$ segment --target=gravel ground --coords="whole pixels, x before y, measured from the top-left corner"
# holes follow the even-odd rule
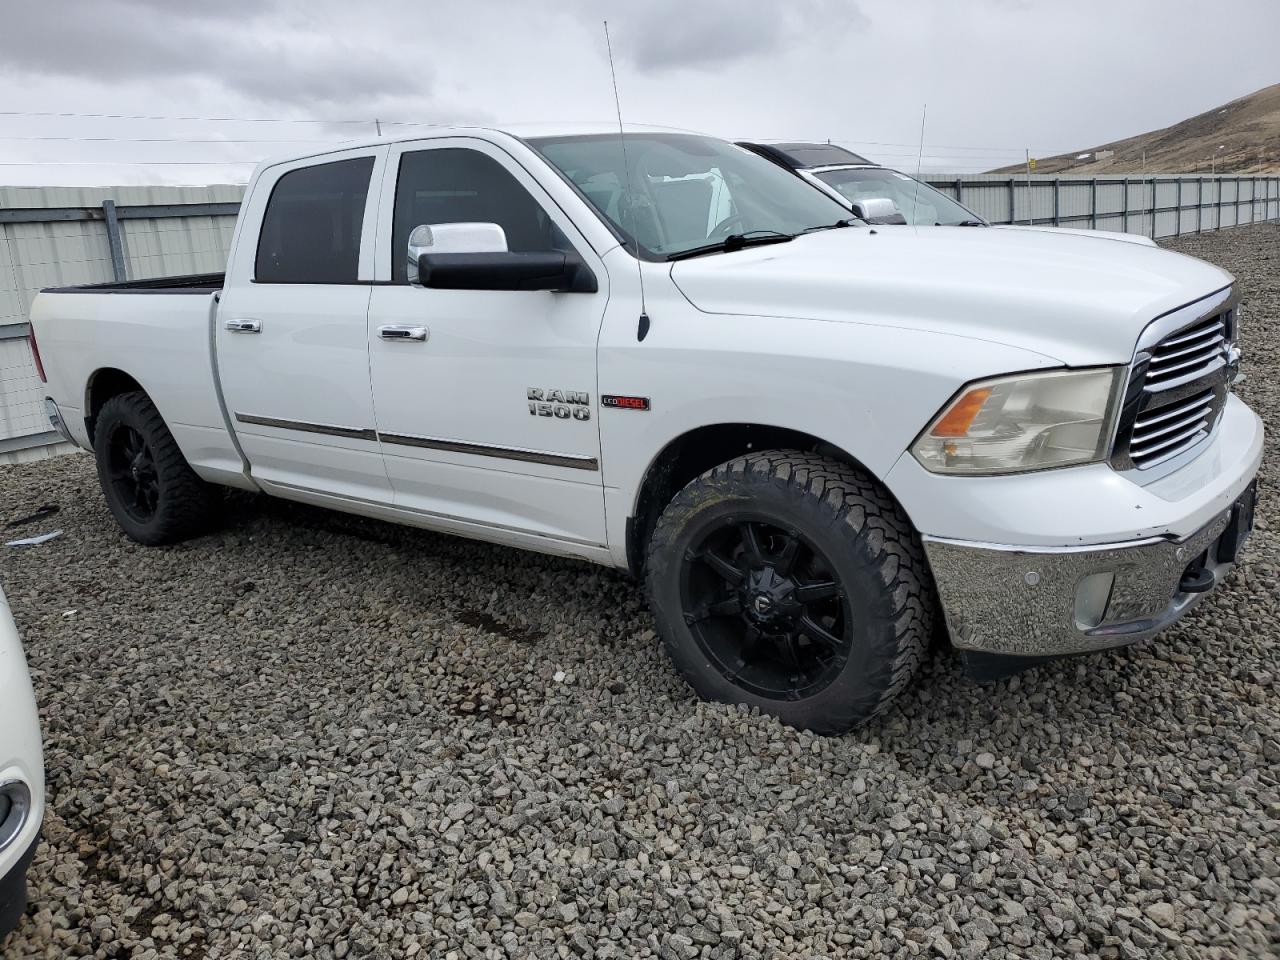
[[[1264,469],[1266,490],[1246,568],[1158,642],[1040,668],[986,688],[967,682],[954,655],[941,653],[897,706],[871,726],[841,739],[821,739],[727,706],[696,703],[663,659],[636,587],[614,572],[264,500],[238,499],[222,532],[172,549],[144,549],[124,540],[102,504],[89,457],[71,457],[0,472],[0,520],[57,502],[64,537],[38,548],[0,550],[0,573],[25,639],[43,714],[51,801],[25,922],[0,948],[3,957],[433,957],[1251,957],[1280,955],[1280,698],[1277,693],[1280,466],[1273,442]],[[1184,240],[1175,247],[1220,263],[1240,277],[1245,295],[1245,396],[1280,434],[1280,228],[1265,225]]]

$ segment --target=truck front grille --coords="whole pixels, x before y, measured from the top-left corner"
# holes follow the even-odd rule
[[[1129,446],[1129,455],[1138,468],[1150,466],[1187,450],[1205,438],[1215,421],[1218,407],[1214,391],[1208,388],[1191,396],[1147,408],[1135,421]]]
[[[1149,344],[1139,343],[1131,373],[1112,459],[1118,469],[1148,470],[1195,448],[1212,435],[1224,407],[1230,384],[1229,356],[1234,335],[1234,306],[1219,307],[1213,314],[1196,318]]]
[[[1154,348],[1146,372],[1146,384],[1154,389],[1209,371],[1224,358],[1227,341],[1228,315],[1224,312],[1167,337]]]

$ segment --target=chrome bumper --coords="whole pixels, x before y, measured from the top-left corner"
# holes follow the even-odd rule
[[[46,414],[51,426],[66,442],[78,445],[68,429],[64,419],[55,401],[51,398],[45,397],[45,404]]]
[[[1231,571],[1244,535],[1236,538],[1233,520],[1241,506],[1237,503],[1181,542],[1160,537],[1121,544],[1060,548],[1022,548],[925,537],[924,543],[954,646],[960,650],[1021,657],[1045,657],[1101,650],[1146,639],[1176,621]],[[1189,568],[1200,572],[1197,592],[1183,589]],[[1230,525],[1233,543],[1222,543]]]

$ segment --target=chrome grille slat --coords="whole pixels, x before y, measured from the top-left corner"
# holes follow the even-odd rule
[[[1117,437],[1116,453],[1126,465],[1143,469],[1162,463],[1196,447],[1210,436],[1216,425],[1226,398],[1226,362],[1231,332],[1231,312],[1228,308],[1173,331],[1157,342],[1143,349],[1136,372],[1140,378],[1135,388],[1140,390],[1137,411],[1127,425],[1127,434]]]
[[[1207,366],[1221,355],[1221,348],[1216,348],[1212,352],[1183,362],[1158,366],[1154,362],[1148,370],[1148,383],[1157,379],[1166,379],[1175,375]]]
[[[1202,419],[1195,424],[1180,433],[1156,443],[1141,447],[1131,447],[1131,454],[1136,459],[1148,460],[1159,454],[1166,452],[1177,452],[1191,446],[1193,441],[1207,428],[1207,421]],[[1179,451],[1172,451],[1175,446]]]
[[[1159,424],[1153,428],[1140,431],[1135,430],[1130,449],[1144,447],[1155,439],[1181,429],[1192,423],[1206,421],[1212,407],[1203,404],[1184,417]]]
[[[1216,317],[1205,323],[1192,327],[1188,330],[1167,338],[1157,346],[1157,350],[1171,349],[1210,333],[1216,332],[1221,334],[1224,323],[1221,317]]]
[[[1212,351],[1221,349],[1221,334],[1219,333],[1204,341],[1195,343],[1189,346],[1173,351],[1166,352],[1162,351],[1159,358],[1161,363],[1178,359],[1182,357],[1203,355]]]
[[[1176,378],[1191,376],[1199,370],[1209,368],[1224,356],[1226,343],[1227,325],[1223,315],[1219,315],[1162,340],[1152,351],[1147,370],[1147,385],[1155,386]]]
[[[1183,403],[1176,403],[1151,409],[1145,412],[1142,416],[1140,426],[1136,425],[1133,432],[1136,433],[1140,430],[1145,429],[1183,413],[1193,406],[1199,406],[1211,405],[1213,398],[1213,391],[1209,390],[1195,395]]]

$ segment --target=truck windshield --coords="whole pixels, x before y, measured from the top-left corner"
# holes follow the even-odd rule
[[[791,235],[836,224],[850,216],[838,203],[771,162],[727,142],[691,134],[625,133],[625,153],[630,175],[624,170],[622,142],[617,133],[529,139],[529,144],[578,189],[634,253],[648,260],[664,260],[733,236]]]
[[[978,217],[939,191],[902,173],[884,168],[848,168],[814,172],[813,175],[827,184],[852,203],[879,198],[891,200],[910,225],[974,225],[981,222]]]

